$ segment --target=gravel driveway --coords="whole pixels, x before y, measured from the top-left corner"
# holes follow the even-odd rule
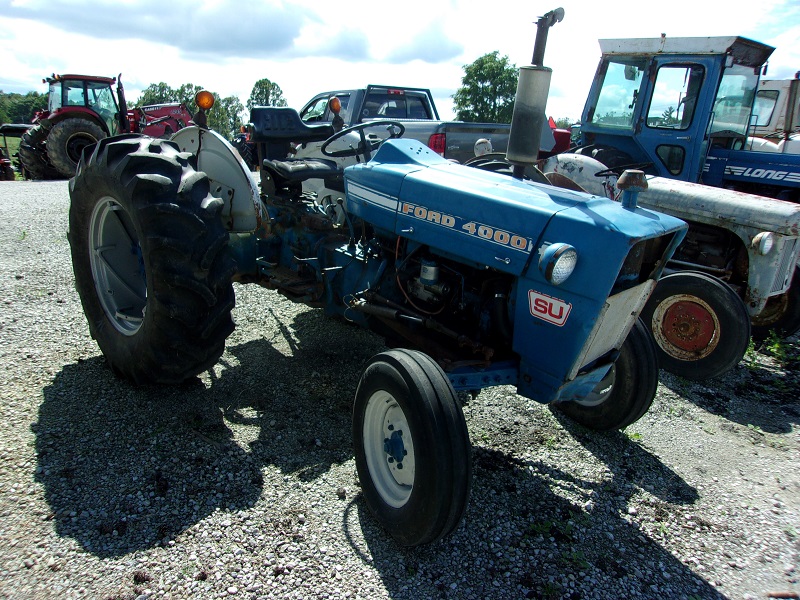
[[[115,378],[90,336],[74,286],[67,240],[68,182],[0,182],[0,394],[0,597],[33,599],[236,598],[572,598],[798,598],[800,540],[800,399],[800,343],[797,338],[769,349],[754,349],[734,371],[719,379],[695,384],[663,373],[653,409],[624,433],[596,434],[501,386],[463,399],[473,447],[474,483],[466,519],[455,534],[436,544],[408,551],[395,545],[367,514],[356,477],[350,438],[350,406],[362,364],[383,348],[380,339],[255,286],[237,286],[236,329],[219,364],[189,385],[137,388]]]

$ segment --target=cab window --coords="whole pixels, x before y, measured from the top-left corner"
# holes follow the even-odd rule
[[[658,69],[646,121],[648,127],[663,129],[674,129],[683,130],[689,128],[691,124],[704,76],[704,68],[699,65],[684,65],[670,64],[662,66]]]

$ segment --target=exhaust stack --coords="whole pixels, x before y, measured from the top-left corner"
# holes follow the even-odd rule
[[[506,159],[513,164],[513,177],[522,179],[525,166],[532,165],[537,161],[540,148],[540,133],[546,123],[545,109],[549,92],[552,69],[543,66],[543,62],[549,28],[564,19],[564,8],[557,8],[540,17],[537,23],[537,32],[531,65],[521,67],[513,112]]]

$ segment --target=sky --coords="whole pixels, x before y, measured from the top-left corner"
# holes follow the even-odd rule
[[[289,106],[299,109],[318,92],[377,84],[430,88],[443,119],[454,119],[452,96],[460,86],[465,66],[495,49],[516,68],[531,63],[538,17],[561,6],[566,16],[550,30],[543,64],[553,70],[547,109],[548,116],[578,120],[600,55],[598,38],[713,36],[740,35],[774,46],[766,79],[791,79],[800,67],[800,0],[667,0],[663,2],[635,2],[628,0],[565,0],[558,2],[495,0],[370,0],[340,0],[336,2],[285,0],[0,0],[0,90],[7,92],[47,91],[41,79],[55,72],[113,76],[121,73],[129,104],[151,83],[165,82],[175,89],[185,83],[200,85],[224,97],[236,96],[245,104],[256,81],[265,77],[279,85]]]

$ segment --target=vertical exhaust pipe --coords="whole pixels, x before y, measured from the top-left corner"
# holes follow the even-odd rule
[[[540,17],[537,22],[537,32],[531,65],[520,67],[519,77],[508,143],[507,159],[513,166],[513,178],[522,179],[526,165],[532,165],[537,161],[540,148],[541,132],[546,123],[545,110],[549,92],[552,69],[543,66],[544,56],[549,28],[564,19],[564,8],[557,8]]]

